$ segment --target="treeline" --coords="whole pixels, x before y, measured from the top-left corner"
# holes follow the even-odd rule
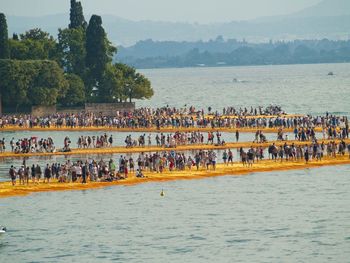
[[[119,61],[132,65],[137,68],[187,67],[202,66],[220,66],[259,65],[295,64],[316,63],[327,63],[350,62],[350,41],[333,41],[325,39],[321,40],[297,40],[289,42],[272,42],[255,44],[244,41],[240,41],[233,39],[225,40],[220,35],[217,39],[205,42],[201,41],[195,42],[178,42],[166,41],[155,42],[151,40],[141,41],[134,46],[127,48],[119,47],[120,53]]]
[[[58,104],[66,106],[77,106],[89,102],[118,102],[136,99],[145,99],[153,96],[153,91],[149,80],[133,68],[121,63],[111,63],[118,49],[111,44],[103,27],[101,16],[92,15],[88,24],[85,20],[81,3],[75,0],[71,0],[70,21],[68,28],[59,30],[57,39],[38,28],[32,29],[22,34],[13,34],[12,38],[8,38],[8,32],[5,14],[0,14],[0,93],[3,105],[10,108],[37,105],[53,105]]]

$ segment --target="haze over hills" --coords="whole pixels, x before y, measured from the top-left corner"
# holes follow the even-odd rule
[[[350,1],[346,0],[325,0],[314,6],[286,16],[268,17],[246,21],[235,21],[227,23],[203,24],[180,23],[156,21],[133,21],[125,19],[112,15],[103,15],[104,26],[110,38],[115,44],[127,46],[133,45],[140,40],[151,39],[161,41],[165,40],[182,41],[188,41],[207,40],[215,38],[219,35],[229,38],[244,39],[251,42],[265,42],[270,39],[277,40],[310,39],[320,39],[324,38],[335,39],[348,39],[350,31]],[[57,28],[62,28],[67,26],[69,19],[69,14],[58,14],[39,17],[24,17],[8,16],[9,33],[21,33],[31,28],[39,27],[55,36],[57,35]],[[85,15],[87,20],[91,16]]]
[[[321,16],[325,17],[326,16],[343,16],[350,15],[350,1],[348,0],[327,0],[319,3],[314,6],[307,8],[293,14],[293,16],[298,17],[304,17]]]

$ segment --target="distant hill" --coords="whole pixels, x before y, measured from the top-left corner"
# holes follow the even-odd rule
[[[120,47],[116,60],[133,66],[137,68],[164,68],[168,67],[225,66],[252,65],[302,64],[309,63],[333,63],[350,62],[350,40],[346,41],[331,41],[326,39],[320,40],[296,40],[289,42],[272,42],[256,44],[243,41],[238,41],[234,39],[225,40],[221,37],[206,42],[200,41],[193,42],[155,41],[150,40],[138,42],[136,45],[126,48]]]
[[[297,17],[308,17],[323,16],[321,17],[328,16],[346,16],[350,15],[350,1],[348,0],[324,0],[314,6],[307,8],[296,13],[292,14],[292,16]]]
[[[251,42],[265,42],[270,39],[277,40],[312,39],[320,39],[324,38],[335,39],[348,39],[350,34],[350,0],[325,0],[316,5],[286,16],[268,17],[247,21],[235,21],[226,23],[206,24],[177,23],[169,22],[147,21],[132,21],[112,15],[103,15],[103,22],[110,39],[116,44],[125,46],[129,46],[134,44],[140,40],[150,39],[162,41],[166,40],[175,41],[194,41],[201,40],[205,41],[214,38],[219,35],[229,38],[244,39]],[[49,16],[37,17],[24,17],[8,16],[9,33],[21,33],[34,27],[40,27],[55,36],[57,35],[57,28],[62,28],[67,26],[69,22],[69,14],[58,14]],[[85,15],[88,21],[89,16]]]

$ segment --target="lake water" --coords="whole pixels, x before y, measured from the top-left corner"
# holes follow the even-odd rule
[[[7,234],[0,237],[0,262],[199,262],[350,262],[350,165],[295,171],[260,173],[243,176],[229,176],[210,179],[144,184],[128,187],[116,187],[87,191],[41,193],[23,197],[0,199],[0,225],[5,225],[9,230]],[[163,106],[167,104],[174,106],[194,105],[198,107],[212,107],[216,109],[231,105],[235,106],[280,104],[289,112],[319,114],[327,112],[349,115],[350,83],[350,64],[318,65],[180,69],[144,70],[145,74],[151,78],[156,94],[152,100],[138,103],[144,106]],[[0,161],[2,179],[6,178],[4,167],[9,166],[12,160]],[[27,137],[27,132],[13,134],[19,138]],[[31,159],[44,164],[48,159]],[[165,197],[160,197],[161,189],[165,189]],[[328,71],[333,71],[336,76],[327,76]]]
[[[214,68],[196,68],[176,69],[142,70],[150,78],[155,89],[155,96],[149,101],[142,101],[137,104],[141,106],[163,106],[167,104],[178,107],[193,105],[200,109],[210,107],[221,111],[224,106],[254,106],[274,104],[281,105],[287,112],[298,113],[323,114],[327,111],[339,114],[349,114],[350,84],[350,64],[321,64],[317,65],[297,65],[275,66],[232,67]],[[330,71],[334,72],[334,76],[327,76]]]

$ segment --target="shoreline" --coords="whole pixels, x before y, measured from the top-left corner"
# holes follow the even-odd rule
[[[330,158],[326,157],[321,161],[312,161],[307,164],[303,161],[279,161],[265,160],[253,164],[253,167],[243,167],[242,163],[236,161],[232,166],[230,165],[218,164],[216,170],[201,170],[197,171],[196,169],[181,171],[165,171],[162,173],[158,173],[144,172],[146,178],[136,178],[132,173],[128,179],[111,182],[88,182],[87,184],[75,183],[61,183],[53,182],[49,184],[40,183],[38,184],[29,183],[29,185],[18,185],[18,180],[16,186],[12,186],[11,182],[4,182],[0,183],[0,199],[14,197],[30,195],[34,193],[45,192],[70,191],[86,190],[99,189],[114,186],[128,186],[152,182],[163,182],[179,180],[192,180],[197,179],[212,178],[220,176],[240,176],[255,173],[294,170],[298,170],[310,168],[317,168],[325,166],[347,165],[350,164],[350,158],[347,156],[339,156],[336,158]]]
[[[281,146],[286,143],[289,145],[293,144],[297,146],[302,145],[308,145],[312,143],[312,141],[300,141],[291,140],[287,141],[269,141],[265,143],[241,142],[235,143],[229,142],[224,145],[217,146],[209,144],[196,144],[180,145],[176,147],[166,148],[168,147],[147,146],[143,147],[137,146],[128,148],[124,146],[120,146],[100,148],[72,148],[70,152],[51,152],[20,153],[6,152],[0,153],[0,159],[3,158],[32,157],[39,156],[61,156],[84,155],[91,155],[114,154],[123,153],[125,154],[130,153],[153,152],[185,151],[206,150],[219,150],[244,148],[257,147],[261,147],[266,148],[274,143],[277,146]],[[338,143],[342,140],[330,140],[326,139],[324,140],[318,140],[319,144],[323,142],[326,144],[332,141]],[[350,139],[344,139],[343,141],[350,144]]]

